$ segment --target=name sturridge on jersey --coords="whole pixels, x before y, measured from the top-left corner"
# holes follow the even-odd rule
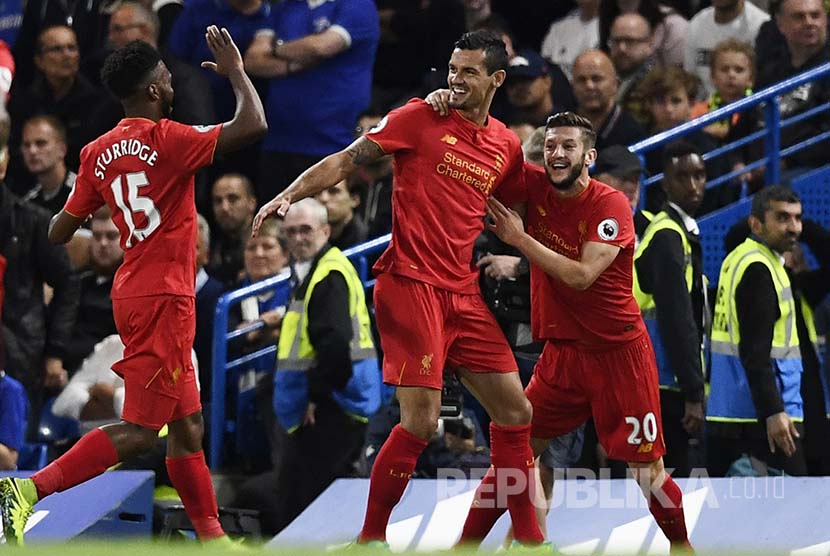
[[[137,139],[126,139],[113,143],[101,152],[96,159],[94,174],[99,180],[104,180],[106,168],[114,161],[124,156],[133,156],[146,163],[150,166],[154,166],[158,158],[158,152]]]

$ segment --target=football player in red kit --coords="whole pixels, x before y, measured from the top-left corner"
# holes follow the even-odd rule
[[[228,123],[206,126],[181,125],[168,119],[174,95],[170,73],[154,48],[137,40],[114,52],[104,63],[101,79],[121,101],[126,115],[113,129],[83,148],[77,181],[64,209],[51,220],[49,240],[64,244],[93,212],[106,203],[111,209],[125,255],[114,281],[111,294],[117,329],[125,345],[124,358],[112,367],[126,382],[122,422],[90,431],[69,451],[29,479],[0,479],[0,508],[6,541],[22,545],[25,524],[35,502],[53,493],[63,491],[100,474],[118,462],[144,452],[154,445],[160,428],[169,425],[166,466],[200,540],[231,543],[221,528],[211,477],[202,450],[203,424],[200,401],[191,354],[195,331],[196,211],[194,201],[194,173],[213,161],[214,154],[230,151],[254,141],[266,132],[265,116],[259,98],[243,69],[242,58],[227,30],[210,26],[205,37],[216,61],[202,64],[229,78],[237,99],[236,116]]]
[[[531,304],[533,337],[546,343],[526,393],[533,406],[532,445],[538,456],[553,438],[570,431],[593,416],[600,441],[610,457],[627,462],[649,502],[650,511],[672,545],[672,554],[690,552],[680,490],[664,469],[658,376],[653,350],[632,291],[632,278],[635,237],[631,208],[624,194],[590,177],[587,170],[596,158],[595,133],[589,120],[568,112],[551,116],[546,125],[544,149],[545,169],[526,166],[524,196],[504,201],[524,203],[526,230],[521,216],[494,199],[488,200],[488,213],[493,222],[490,228],[504,241],[518,248],[531,262]]]
[[[491,497],[490,503],[471,508],[460,539],[463,544],[480,543],[507,504],[519,543],[537,546],[544,538],[536,520],[531,491],[535,468],[529,442],[531,409],[523,391],[512,352],[480,293],[477,268],[472,263],[474,241],[482,230],[487,197],[506,194],[506,188],[522,186],[523,159],[518,138],[488,112],[495,91],[504,82],[508,55],[499,35],[482,30],[463,35],[456,43],[449,62],[450,114],[444,119],[418,98],[389,113],[376,127],[345,150],[329,156],[302,174],[291,186],[264,206],[254,220],[255,231],[265,217],[286,214],[291,203],[315,194],[343,180],[358,167],[388,154],[394,155],[393,221],[392,242],[376,264],[375,309],[384,354],[383,381],[396,386],[401,409],[401,424],[395,427],[379,452],[372,469],[367,510],[357,543],[384,543],[390,514],[405,490],[420,455],[435,432],[440,411],[444,367],[452,368],[491,415],[491,467],[480,488]],[[500,513],[494,507],[508,471],[518,470],[525,477],[521,491],[503,496]]]

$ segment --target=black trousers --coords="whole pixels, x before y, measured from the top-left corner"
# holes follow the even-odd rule
[[[800,438],[795,439],[796,452],[788,458],[779,448],[773,454],[769,448],[764,425],[757,423],[744,424],[740,423],[707,423],[707,458],[709,474],[713,477],[724,477],[734,461],[746,454],[754,457],[771,467],[793,476],[803,476],[807,474],[807,469],[803,444]],[[795,425],[800,435],[804,436],[804,430],[800,423]]]
[[[302,426],[286,439],[279,469],[254,478],[247,482],[238,494],[237,506],[260,510],[262,534],[275,535],[289,524],[337,478],[350,476],[353,463],[358,458],[365,439],[366,424],[359,422],[345,413],[335,402],[331,401],[318,406],[315,414],[316,424],[312,426]]]
[[[666,447],[666,453],[664,457],[664,467],[674,469],[671,476],[677,478],[689,477],[690,472],[689,444],[690,436],[683,427],[681,421],[685,412],[685,397],[682,392],[660,389],[660,395],[663,435]]]

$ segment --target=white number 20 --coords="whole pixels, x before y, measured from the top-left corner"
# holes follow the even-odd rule
[[[644,437],[647,442],[654,442],[657,437],[657,426],[655,414],[649,411],[642,419],[642,427],[640,422],[636,417],[630,416],[625,417],[625,422],[632,426],[632,431],[628,437],[627,442],[634,445],[640,445]],[[643,437],[639,436],[642,429]]]
[[[148,197],[139,195],[139,188],[149,185],[145,171],[126,174],[127,198],[125,203],[122,187],[122,176],[118,176],[111,184],[115,202],[123,214],[124,220],[128,228],[129,234],[125,243],[127,248],[132,247],[134,237],[138,243],[145,239],[157,229],[161,223],[160,214],[152,200]],[[137,213],[143,213],[147,219],[147,225],[140,229],[136,229],[133,215]]]

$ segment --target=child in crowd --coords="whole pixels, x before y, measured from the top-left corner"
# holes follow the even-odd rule
[[[694,105],[691,114],[692,119],[701,116],[752,94],[755,75],[755,55],[751,46],[736,39],[728,39],[718,44],[712,52],[711,65],[711,76],[715,91],[709,98]],[[714,138],[720,143],[725,143],[731,129],[736,126],[742,115],[741,113],[735,113],[729,118],[714,123],[704,128],[705,132]]]

